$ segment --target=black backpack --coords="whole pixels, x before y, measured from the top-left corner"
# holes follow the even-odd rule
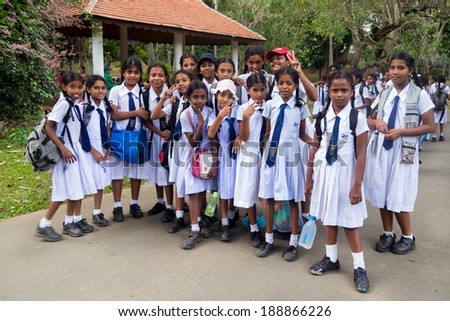
[[[48,171],[54,167],[61,158],[61,152],[52,140],[50,139],[45,131],[45,125],[47,121],[48,115],[46,115],[28,136],[25,152],[26,160],[32,164],[35,171],[39,171],[41,172]],[[70,133],[67,124],[68,120],[71,115],[72,108],[74,104],[69,98],[68,100],[69,104],[69,108],[63,119],[64,127],[60,139],[64,144],[64,136],[67,131],[70,143],[72,144]]]
[[[434,111],[436,112],[440,112],[445,110],[447,106],[446,102],[447,100],[447,95],[444,89],[444,87],[439,84],[438,84],[432,100],[435,107],[434,106]]]

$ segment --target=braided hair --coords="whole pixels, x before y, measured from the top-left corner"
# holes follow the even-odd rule
[[[298,73],[293,67],[289,66],[285,67],[283,67],[276,73],[275,77],[275,80],[278,84],[278,81],[281,76],[282,75],[286,74],[290,76],[292,80],[296,85],[295,98],[295,106],[300,107],[300,108],[307,105],[306,104],[300,97],[299,86],[300,79]]]

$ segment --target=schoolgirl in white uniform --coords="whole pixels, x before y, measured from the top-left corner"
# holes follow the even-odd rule
[[[367,113],[368,113],[367,109],[370,105],[369,93],[367,88],[363,83],[363,75],[361,71],[356,69],[352,71],[353,79],[353,81],[355,85],[354,92],[355,98],[354,100],[355,108],[360,112],[367,117]],[[362,91],[362,96],[361,93],[361,86],[363,86]]]
[[[440,91],[443,91],[442,95],[446,96],[446,100],[450,98],[450,88],[446,84],[446,79],[444,75],[439,75],[435,86],[431,86],[430,90],[430,94],[433,98],[439,94],[440,98]],[[446,105],[443,111],[435,111],[434,114],[435,123],[439,125],[439,130],[440,134],[439,137],[439,141],[445,141],[444,134],[444,126],[447,122],[447,118],[448,110]],[[434,133],[432,138],[432,142],[434,142],[438,139],[436,137],[437,129],[437,125]]]
[[[260,175],[261,149],[265,134],[265,120],[262,115],[265,105],[265,100],[267,93],[267,83],[265,78],[262,74],[256,73],[248,77],[246,83],[250,97],[248,102],[239,106],[237,113],[237,119],[240,127],[241,147],[237,155],[236,181],[234,193],[234,206],[246,208],[249,219],[250,231],[250,242],[253,247],[257,247],[261,244],[262,240],[256,218],[257,214],[256,204],[259,200],[258,198]]]
[[[217,105],[208,120],[208,134],[209,138],[218,140],[219,145],[218,156],[219,163],[217,180],[219,196],[221,221],[220,228],[220,239],[226,242],[231,241],[230,220],[234,218],[234,209],[229,216],[229,207],[233,206],[236,171],[236,159],[239,142],[234,143],[239,135],[239,128],[237,120],[237,109],[235,103],[238,99],[236,95],[236,87],[231,79],[223,79],[218,82],[217,86],[213,91],[213,99],[217,101]]]
[[[107,128],[111,118],[111,108],[109,101],[105,100],[106,94],[106,83],[103,77],[96,75],[92,75],[88,77],[86,85],[87,102],[84,107],[83,116],[89,135],[92,147],[90,160],[97,192],[94,196],[94,209],[92,215],[93,221],[97,226],[102,227],[107,226],[108,222],[101,211],[101,207],[103,192],[104,188],[111,184],[111,180],[106,169],[105,162],[110,158],[111,150],[109,147],[109,137]]]
[[[111,89],[109,97],[113,109],[112,118],[113,123],[112,127],[121,130],[127,129],[128,125],[134,122],[134,131],[139,131],[143,125],[142,121],[149,121],[149,112],[143,108],[142,93],[141,89],[139,85],[142,75],[142,65],[140,60],[134,57],[130,57],[124,61],[121,68],[121,72],[124,80],[122,84],[114,87]],[[109,173],[112,180],[113,195],[114,199],[113,222],[122,222],[124,218],[121,200],[123,177],[129,177],[131,182],[131,190],[130,213],[134,218],[143,218],[143,213],[138,203],[140,188],[142,179],[150,179],[150,174],[146,167],[141,164],[133,164],[123,161],[113,152],[108,164]],[[130,110],[130,106],[134,106],[135,110]]]
[[[304,176],[302,163],[302,154],[300,148],[300,139],[307,142],[311,141],[305,130],[306,126],[305,120],[309,115],[309,110],[297,99],[299,78],[297,70],[292,67],[285,67],[278,72],[276,78],[281,94],[276,98],[268,102],[262,115],[267,118],[266,133],[270,134],[265,146],[261,167],[259,196],[267,201],[265,206],[266,214],[266,239],[256,253],[258,257],[265,257],[274,249],[272,228],[274,211],[274,201],[281,201],[288,200],[290,204],[291,236],[289,246],[282,255],[286,261],[295,261],[298,238],[298,202],[305,200],[304,189]],[[279,138],[273,133],[278,133]]]
[[[159,213],[165,211],[161,219],[164,224],[170,222],[175,218],[175,213],[173,205],[173,184],[169,182],[169,171],[161,165],[159,157],[165,140],[169,138],[170,133],[169,126],[169,117],[165,116],[158,119],[152,120],[148,137],[151,145],[151,158],[150,162],[146,163],[150,172],[151,170],[150,179],[146,181],[149,184],[155,184],[157,199],[157,203],[148,212],[149,215],[154,215]],[[156,105],[161,99],[162,94],[169,89],[166,84],[168,76],[167,68],[159,62],[155,62],[148,67],[148,81],[151,86],[146,94],[144,92],[144,104],[148,104],[149,109],[152,114]],[[167,202],[167,206],[164,200],[164,193],[165,191]],[[165,101],[163,106],[166,106],[169,102]]]
[[[322,111],[324,107],[327,100],[328,94],[328,87],[326,83],[328,78],[326,77],[328,76],[322,76],[322,77],[319,82],[316,86],[316,89],[318,98],[314,103],[312,113],[313,117],[315,117],[318,113]]]
[[[175,233],[185,226],[183,206],[185,197],[187,196],[186,192],[185,175],[185,164],[180,161],[186,157],[185,153],[188,153],[188,143],[186,139],[182,134],[182,129],[180,119],[181,114],[189,107],[189,101],[185,98],[188,87],[193,80],[193,75],[189,71],[179,70],[173,76],[173,86],[162,94],[161,99],[155,106],[151,114],[151,119],[154,120],[164,117],[169,117],[170,123],[174,123],[174,130],[170,133],[169,142],[169,182],[175,183],[177,192],[176,199],[176,205],[175,218],[168,229],[168,233]],[[172,96],[175,90],[181,95],[180,99]],[[169,99],[172,101],[163,108],[163,105]]]
[[[386,93],[386,97],[381,101],[382,93],[373,104],[379,102],[376,118],[368,118],[369,129],[377,130],[370,139],[367,152],[367,169],[365,174],[364,183],[366,187],[366,199],[375,207],[380,208],[380,212],[384,231],[376,245],[376,250],[380,252],[390,251],[396,254],[405,254],[415,248],[415,238],[412,233],[410,219],[410,212],[413,211],[418,189],[419,164],[418,145],[418,137],[434,130],[433,104],[428,94],[415,85],[410,79],[414,71],[414,59],[408,53],[400,52],[393,55],[390,61],[389,75],[394,85]],[[402,236],[396,244],[393,229],[393,220],[394,214],[401,228]],[[419,126],[419,114],[423,124]],[[407,105],[409,109],[407,113]]]
[[[364,190],[362,185],[365,165],[365,155],[368,130],[366,117],[354,109],[352,99],[354,88],[352,76],[349,72],[338,71],[329,77],[329,101],[323,115],[316,118],[316,125],[315,142],[320,145],[318,149],[312,147],[307,174],[305,193],[311,196],[311,213],[323,222],[325,229],[326,254],[321,261],[310,267],[310,274],[321,275],[331,270],[337,270],[341,267],[338,258],[337,239],[338,227],[343,227],[352,253],[354,264],[354,276],[355,288],[361,292],[368,292],[370,284],[367,278],[361,241],[358,228],[363,226],[364,219],[368,216],[363,194]],[[351,127],[352,120],[357,122],[353,134]]]
[[[62,157],[52,170],[52,191],[51,202],[43,217],[37,225],[36,236],[52,242],[61,240],[62,236],[53,230],[52,219],[63,202],[67,200],[67,207],[63,227],[63,233],[75,237],[83,235],[83,233],[92,232],[93,228],[81,217],[81,202],[85,195],[97,193],[89,160],[90,144],[89,137],[83,137],[83,145],[80,141],[82,118],[78,101],[82,99],[83,89],[83,79],[79,74],[72,72],[65,72],[62,81],[62,92],[58,101],[49,115],[45,126],[45,130],[48,136],[60,150]],[[65,130],[64,118],[68,115],[67,126]],[[64,132],[64,143],[59,139]]]
[[[190,106],[181,114],[180,119],[183,135],[189,143],[188,152],[183,154],[184,158],[180,159],[180,163],[185,164],[185,174],[184,172],[186,194],[189,195],[190,205],[189,204],[191,224],[191,230],[187,238],[183,243],[183,249],[191,249],[205,237],[209,237],[209,232],[200,229],[200,214],[202,206],[204,203],[206,191],[217,189],[217,184],[214,180],[217,174],[217,152],[212,149],[213,145],[211,140],[208,136],[207,125],[207,121],[213,112],[212,108],[206,106],[208,91],[205,84],[199,80],[195,80],[189,86],[186,96],[190,102]],[[200,178],[193,176],[192,169],[192,155],[196,147],[213,151],[214,160],[211,168],[208,174],[208,178]]]
[[[203,53],[199,58],[197,62],[197,78],[203,81],[206,86],[208,90],[208,98],[207,105],[212,108],[212,96],[211,89],[212,85],[217,83],[218,81],[215,76],[215,71],[217,63],[217,58],[213,54],[209,53]]]

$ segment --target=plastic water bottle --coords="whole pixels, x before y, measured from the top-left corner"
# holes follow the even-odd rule
[[[210,196],[209,201],[205,210],[205,215],[209,217],[213,217],[215,209],[217,204],[218,198],[218,192],[215,192]]]
[[[317,230],[316,221],[316,217],[311,215],[309,221],[305,223],[301,231],[301,233],[299,239],[298,245],[301,246],[306,249],[310,249],[312,246]]]

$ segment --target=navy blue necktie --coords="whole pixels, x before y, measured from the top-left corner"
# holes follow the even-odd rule
[[[129,111],[135,111],[136,109],[135,103],[134,102],[133,93],[131,92],[128,93],[129,99]],[[136,117],[132,117],[131,119],[130,117],[126,130],[134,131],[136,120]]]
[[[338,140],[339,131],[340,117],[336,116],[335,121],[333,128],[331,140],[330,140],[326,155],[326,159],[328,164],[331,165],[337,160]]]
[[[395,122],[397,114],[398,106],[398,102],[400,98],[398,95],[394,98],[394,104],[391,113],[389,117],[387,126],[389,130],[395,128]],[[390,140],[386,138],[384,138],[383,146],[386,150],[390,150],[393,146],[393,140]]]
[[[104,149],[108,149],[109,147],[108,136],[106,128],[106,123],[103,111],[99,108],[96,109],[100,116],[100,125],[101,137],[102,145]]]
[[[322,107],[325,103],[324,90],[324,85],[321,85],[321,99]]]
[[[234,124],[235,118],[230,118],[230,117],[227,119],[229,126],[228,132],[229,136],[229,147],[228,149],[230,158],[235,159],[236,159],[237,154],[232,151],[234,140],[235,142],[236,136],[237,138],[235,127],[234,129]]]
[[[272,138],[270,143],[268,156],[266,161],[266,165],[270,167],[272,167],[275,163],[280,136],[284,119],[284,112],[285,108],[289,105],[285,104],[282,104],[277,118]]]
[[[256,110],[260,112],[262,120],[262,124],[261,128],[259,141],[260,143],[260,151],[261,155],[263,154],[264,146],[264,138],[266,131],[266,119],[263,115],[262,117],[263,110],[261,107],[260,109]]]
[[[179,119],[175,127],[173,135],[173,139],[176,141],[178,141],[181,137],[182,132],[182,128],[180,120]],[[183,102],[182,105],[182,111],[184,111],[187,107],[188,106],[187,102]],[[176,118],[176,115],[175,116]]]
[[[78,105],[74,105],[78,118],[80,122],[81,128],[81,139],[82,149],[87,152],[90,152],[91,148],[90,138],[89,137],[86,126],[82,118],[80,110]]]

